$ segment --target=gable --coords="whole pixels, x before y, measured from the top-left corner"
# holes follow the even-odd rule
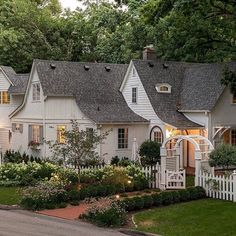
[[[0,71],[0,91],[7,91],[9,88],[11,84],[5,75],[2,71],[1,69]]]

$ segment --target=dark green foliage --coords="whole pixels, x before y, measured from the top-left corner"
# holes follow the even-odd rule
[[[210,153],[210,155],[209,162],[210,166],[218,167],[222,167],[228,169],[230,165],[231,166],[232,166],[236,165],[236,147],[228,144],[222,144]]]
[[[141,161],[142,165],[153,165],[158,164],[156,163],[160,161],[160,150],[161,144],[158,143],[150,140],[146,140],[148,141],[143,142],[140,147],[139,154],[141,157]]]
[[[113,156],[115,157],[112,157],[110,164],[112,165],[116,165],[117,166],[119,164],[120,160],[118,156]]]
[[[168,205],[175,203],[193,200],[204,198],[206,197],[205,190],[201,187],[192,187],[187,189],[172,191],[165,191],[158,193],[136,197],[126,198],[121,200],[120,203],[127,211],[139,210],[145,208],[149,208],[153,206]]]
[[[69,201],[74,202],[75,201],[79,201],[80,197],[79,191],[78,191],[74,189],[73,189],[68,192],[68,197]]]
[[[230,70],[228,70],[230,69],[226,67],[224,72],[224,76],[221,81],[222,84],[226,86],[229,86],[231,93],[234,94],[236,93],[236,73]]]
[[[110,164],[113,165],[117,166],[121,166],[126,167],[134,163],[127,157],[124,157],[120,158],[117,156],[114,157],[112,157],[111,162]]]

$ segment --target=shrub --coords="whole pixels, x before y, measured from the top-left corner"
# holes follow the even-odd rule
[[[210,153],[209,160],[209,162],[210,166],[217,167],[222,167],[227,169],[231,166],[232,166],[236,165],[236,147],[228,144],[222,144]]]
[[[121,200],[120,202],[121,206],[125,208],[128,211],[139,210],[144,208],[148,208],[152,206],[168,205],[174,203],[196,199],[200,199],[206,197],[205,190],[201,187],[192,187],[186,189],[174,191],[166,191],[149,195],[146,195],[138,197],[126,198]]]
[[[117,166],[118,165],[120,160],[118,156],[113,156],[115,157],[112,157],[110,164],[112,165],[116,165]]]
[[[64,188],[60,185],[56,185],[50,182],[44,182],[32,187],[28,187],[23,190],[21,202],[21,206],[26,209],[31,210],[50,209],[54,208],[58,206],[62,203],[68,201],[68,197],[67,193]]]
[[[160,160],[160,150],[161,144],[158,143],[153,141],[147,140],[148,141],[143,142],[140,147],[139,154],[141,157],[141,161],[142,165],[156,165]]]
[[[80,197],[79,191],[78,191],[75,189],[71,190],[68,192],[68,199],[70,202],[79,201]]]
[[[125,224],[126,222],[126,212],[122,206],[116,202],[111,200],[112,199],[105,199],[101,202],[94,201],[92,205],[81,217],[82,218],[94,223],[98,225],[99,226],[105,226],[109,227],[113,226],[121,226]]]
[[[50,163],[45,162],[40,164],[35,162],[28,162],[28,164],[20,163],[21,164],[12,163],[8,163],[1,166],[0,167],[0,183],[5,182],[11,182],[11,185],[20,185],[25,186],[30,185],[34,185],[41,181],[53,179],[52,180],[59,182],[62,182],[66,184],[74,184],[78,182],[78,175],[74,171],[64,168],[58,166]]]
[[[153,197],[149,195],[146,195],[142,197],[144,204],[144,208],[148,208],[152,206],[153,204]]]

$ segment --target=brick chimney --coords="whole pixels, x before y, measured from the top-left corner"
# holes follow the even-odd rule
[[[151,45],[153,44],[149,45],[145,47],[144,46],[143,55],[143,60],[155,60],[156,58],[155,50],[153,45]]]

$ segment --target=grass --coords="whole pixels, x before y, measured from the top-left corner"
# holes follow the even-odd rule
[[[225,201],[209,199],[200,200],[172,205],[166,207],[158,208],[141,212],[134,215],[134,220],[138,226],[138,230],[159,234],[163,236],[213,236],[217,235],[226,236],[231,236],[236,235],[236,203]]]
[[[19,188],[17,187],[0,187],[0,204],[7,205],[15,205],[19,203],[20,199],[20,195]]]
[[[189,176],[191,175],[187,176],[186,177],[186,187],[190,187],[195,186],[195,176]]]

